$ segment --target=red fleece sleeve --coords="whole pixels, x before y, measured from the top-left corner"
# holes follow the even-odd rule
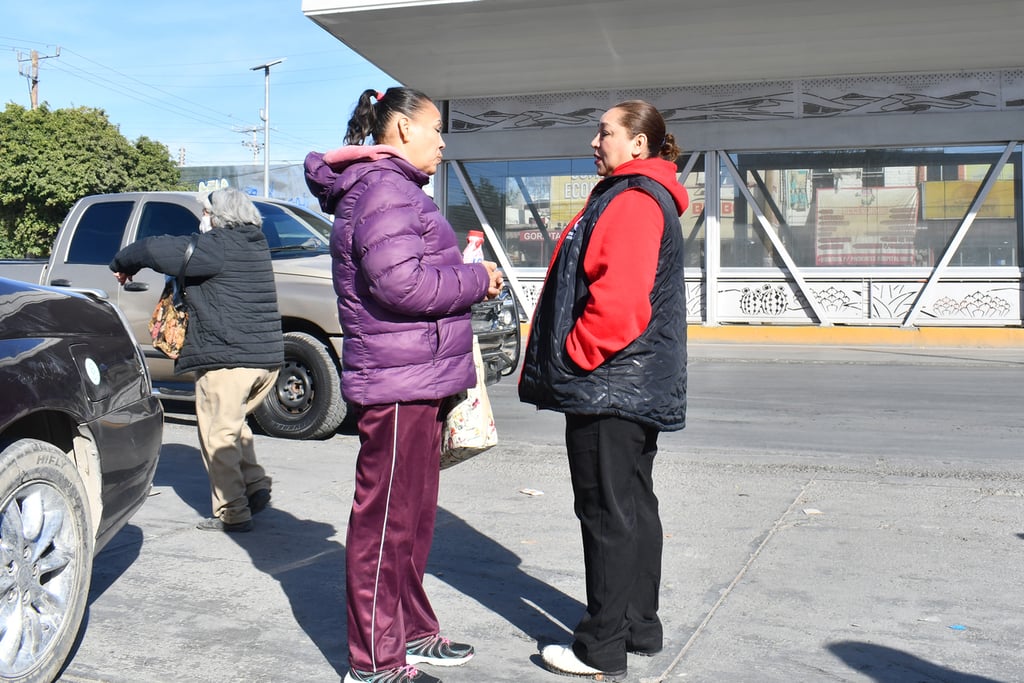
[[[583,370],[592,371],[613,355],[630,344],[646,329],[651,317],[650,297],[655,279],[664,221],[660,206],[654,198],[640,190],[630,189],[612,200],[595,225],[584,259],[584,268],[590,283],[589,300],[566,341],[566,349],[571,359]]]

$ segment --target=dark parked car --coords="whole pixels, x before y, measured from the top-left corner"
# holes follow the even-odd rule
[[[0,278],[0,681],[49,682],[57,677],[74,643],[85,612],[94,557],[146,500],[153,480],[162,437],[163,416],[159,401],[154,397],[144,359],[120,312],[112,305],[84,294]]]

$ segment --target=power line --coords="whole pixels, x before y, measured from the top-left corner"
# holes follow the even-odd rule
[[[66,68],[60,68],[56,69],[70,76],[101,87],[107,90],[158,109],[165,113],[169,113],[201,123],[227,129],[232,124],[209,115],[158,99],[137,90],[130,89],[116,82],[110,80],[100,75],[85,71],[78,67],[70,66]],[[230,115],[220,115],[232,120]]]
[[[225,122],[200,112],[167,102],[125,87],[120,83],[77,66],[69,65],[70,69],[62,69],[64,72],[90,82],[100,84],[115,92],[152,106],[156,106],[166,111],[168,106],[177,110],[179,115],[204,123],[237,132],[238,120],[231,115],[223,113],[206,106],[198,104],[104,65],[72,50],[66,51],[115,74],[121,75],[134,82],[185,103],[195,105],[207,110],[218,116],[227,118],[230,122]],[[315,145],[313,141],[288,134],[271,127],[276,139],[284,138],[284,141],[308,146]],[[79,73],[72,73],[72,69],[76,69]]]
[[[109,92],[159,110],[164,114],[236,134],[244,132],[249,124],[233,115],[222,112],[207,105],[187,98],[129,74],[124,70],[112,68],[64,46],[61,60],[53,63],[52,69],[68,77],[85,82]],[[289,147],[315,148],[320,143],[302,136],[280,131],[277,127],[270,126],[276,140]],[[237,145],[238,141],[224,142],[205,136],[197,136],[195,129],[185,129],[184,135],[170,142],[175,148],[185,143],[209,145]],[[221,84],[210,87],[252,89],[252,85]],[[301,81],[300,83],[316,83],[335,82],[346,79],[329,78],[318,81]],[[314,133],[320,128],[303,128],[304,133]],[[284,78],[281,82],[288,86],[299,85]],[[0,41],[12,40],[18,43],[22,40],[0,36]],[[342,129],[334,131],[325,127],[324,132],[342,134]],[[314,71],[320,69],[297,69],[301,71]],[[331,51],[307,53],[308,54],[323,54]],[[204,72],[202,77],[209,78],[211,74]],[[198,65],[207,66],[210,62],[202,62]],[[189,84],[189,88],[204,87]],[[12,51],[20,49],[11,44]],[[234,60],[243,63],[251,60]],[[181,137],[189,138],[185,142]]]
[[[66,51],[73,54],[86,61],[112,73],[125,78],[138,84],[162,94],[185,103],[211,112],[219,116],[234,120],[234,116],[230,114],[226,114],[218,111],[205,105],[188,100],[175,94],[154,86],[136,78],[91,59],[71,50]],[[90,74],[110,83],[113,84],[113,81],[94,74]],[[197,114],[199,113],[191,110],[184,110]],[[157,100],[163,105],[165,101]],[[84,69],[82,69],[83,72],[88,73]]]

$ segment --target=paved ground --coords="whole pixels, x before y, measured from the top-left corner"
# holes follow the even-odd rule
[[[1007,683],[1024,680],[1024,583],[1020,580],[1024,542],[1024,465],[1011,461],[941,467],[876,467],[869,457],[832,462],[828,457],[806,459],[688,452],[682,438],[664,447],[655,472],[666,534],[662,600],[667,646],[656,658],[630,658],[630,681],[749,682]],[[259,515],[254,533],[228,536],[194,531],[193,524],[209,510],[206,478],[196,448],[194,418],[186,412],[169,413],[161,461],[151,499],[97,560],[88,620],[78,650],[61,680],[71,682],[282,682],[337,681],[346,671],[343,595],[344,540],[357,438],[347,433],[319,443],[259,439],[258,450],[275,479],[273,507]],[[475,643],[479,655],[464,667],[434,672],[448,683],[567,680],[538,667],[538,645],[565,639],[581,613],[583,593],[581,551],[555,415],[530,418],[526,407],[500,421],[538,420],[534,435],[506,439],[494,450],[442,474],[439,521],[427,584],[447,634]],[[1024,351],[754,348],[693,345],[694,362],[936,363],[960,367],[997,362],[1020,379]],[[505,411],[515,412],[512,382],[493,389]]]

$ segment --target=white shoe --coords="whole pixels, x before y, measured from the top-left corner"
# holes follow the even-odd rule
[[[558,674],[588,678],[599,681],[607,681],[612,682],[622,680],[626,673],[626,669],[614,672],[609,672],[594,668],[584,663],[576,656],[571,647],[563,645],[546,645],[541,652],[541,658],[547,668],[551,671]]]

